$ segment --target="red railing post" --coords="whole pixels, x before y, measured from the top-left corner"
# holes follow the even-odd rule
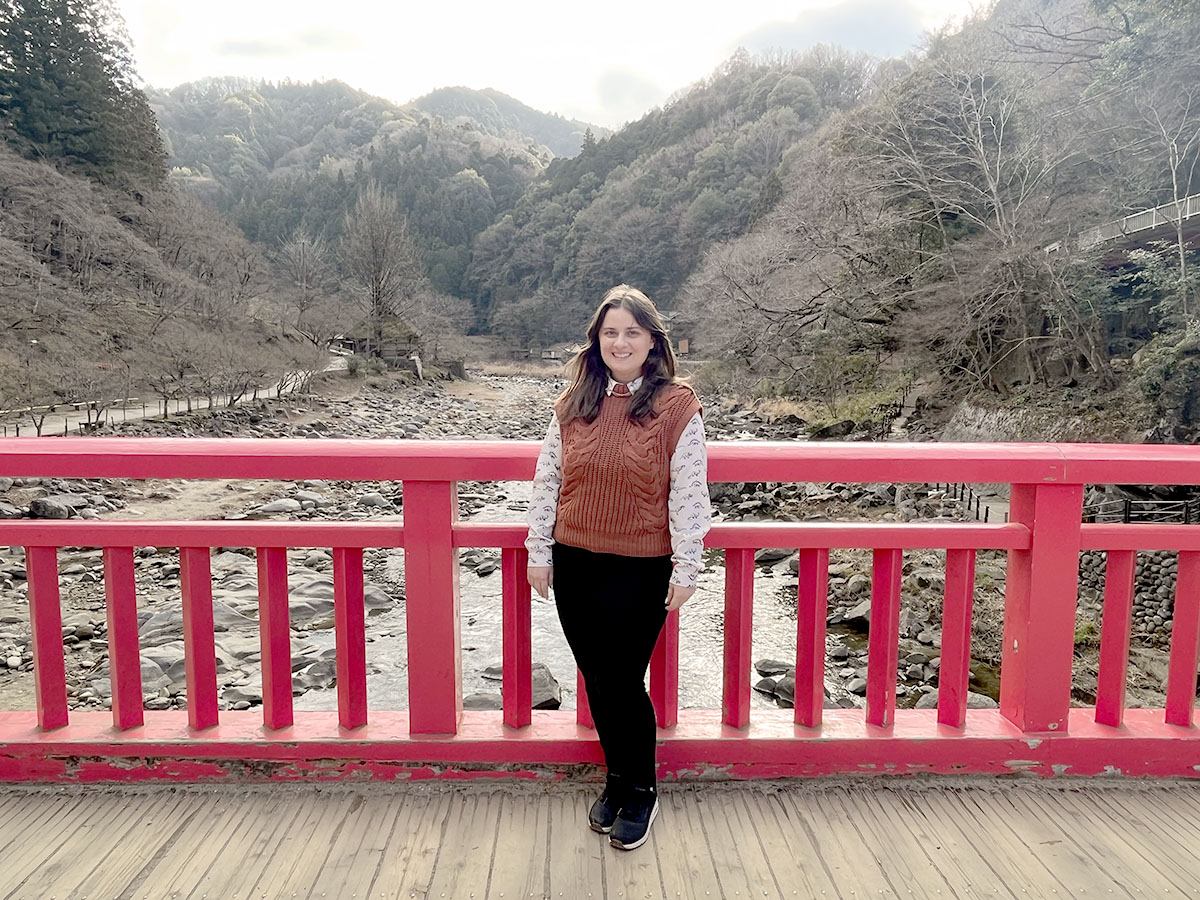
[[[188,714],[190,727],[196,731],[218,724],[218,703],[210,551],[207,547],[180,548],[181,582]]]
[[[938,723],[961,728],[965,721],[969,683],[972,609],[976,555],[974,550],[952,549],[947,551],[940,667],[938,673]]]
[[[39,729],[45,731],[68,725],[65,667],[58,575],[57,547],[26,547],[26,566],[34,663],[35,696]]]
[[[866,720],[870,725],[889,726],[894,725],[897,681],[900,598],[903,552],[900,548],[874,550],[870,625],[868,643],[868,681],[866,695]]]
[[[293,725],[290,635],[287,572],[287,552],[285,548],[258,548],[257,553],[260,639],[264,726],[269,729],[279,729]]]
[[[582,672],[577,669],[577,682],[576,687],[577,701],[576,724],[590,729],[594,729],[594,722],[591,715],[586,689],[586,683],[584,678]]]
[[[1191,727],[1197,683],[1197,666],[1200,655],[1200,551],[1180,551],[1178,558],[1165,713],[1165,720],[1168,724]]]
[[[824,678],[825,670],[829,548],[801,549],[798,562],[797,655],[795,683],[795,723],[807,727],[821,726],[824,703]]]
[[[752,633],[755,550],[746,548],[725,550],[726,579],[725,584],[723,702],[722,722],[730,727],[746,728],[749,723],[750,695],[750,673],[752,665]]]
[[[1101,641],[1095,722],[1116,727],[1122,724],[1124,714],[1133,600],[1136,570],[1136,551],[1107,551],[1104,603],[1102,611]]]
[[[457,732],[462,710],[461,642],[459,616],[459,577],[458,554],[452,543],[452,530],[457,517],[457,489],[453,482],[403,481],[404,555],[408,641],[409,715],[410,734],[452,734]]]
[[[1069,708],[1077,599],[1083,484],[1013,484],[1011,493],[1010,521],[1026,525],[1031,530],[1031,549],[1008,551],[1000,704],[1001,714],[1026,732],[1066,732]]]
[[[532,668],[531,589],[527,578],[528,552],[523,548],[503,548],[501,562],[502,575],[503,671],[502,686],[503,716],[505,724],[514,729],[529,725],[532,720]]]
[[[673,728],[678,722],[679,644],[679,609],[669,613],[657,639],[650,663],[650,694],[656,715],[656,721],[659,728]]]
[[[102,552],[106,599],[108,642],[113,724],[119,730],[140,726],[144,723],[133,548],[129,547],[105,547]]]
[[[339,724],[343,729],[353,729],[367,724],[366,650],[363,560],[362,548],[333,548],[335,624],[335,635]]]

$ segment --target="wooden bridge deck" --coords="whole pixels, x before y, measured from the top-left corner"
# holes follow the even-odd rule
[[[1040,782],[871,780],[867,781],[663,786],[663,811],[647,846],[625,854],[586,829],[586,808],[595,788],[575,783],[549,786],[506,783],[211,786],[33,788],[0,785],[0,898],[39,900],[70,898],[233,898],[462,898],[630,898],[924,898],[1184,897],[1200,894],[1200,783],[1086,781]]]

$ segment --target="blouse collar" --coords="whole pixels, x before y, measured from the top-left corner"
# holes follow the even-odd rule
[[[631,394],[635,393],[639,388],[644,379],[644,376],[640,376],[625,384]],[[615,387],[619,383],[609,375],[605,392],[607,396],[611,396]]]

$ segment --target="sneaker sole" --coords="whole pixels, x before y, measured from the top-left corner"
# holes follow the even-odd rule
[[[592,831],[603,834],[608,834],[612,831],[612,826],[603,826],[596,823],[589,823],[589,826]]]
[[[641,846],[648,840],[653,823],[657,816],[659,809],[659,805],[656,799],[647,826],[646,831],[642,837],[636,841],[629,843],[623,843],[611,838],[610,839],[610,845],[618,849],[629,851],[637,848]]]

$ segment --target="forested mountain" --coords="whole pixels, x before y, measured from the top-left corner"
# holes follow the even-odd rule
[[[546,147],[507,131],[462,120],[452,123],[413,104],[401,107],[335,82],[308,84],[249,83],[238,79],[215,79],[150,94],[166,135],[179,182],[202,192],[251,239],[274,249],[300,229],[335,242],[341,235],[344,218],[367,180],[379,183],[397,198],[401,211],[411,223],[434,288],[461,295],[475,235],[508,210],[553,156]]]
[[[522,136],[545,146],[556,156],[571,157],[579,154],[589,131],[597,138],[611,135],[611,130],[576,120],[569,120],[561,116],[538,111],[501,92],[490,89],[476,90],[463,87],[448,87],[436,90],[412,102],[410,106],[444,119],[453,125],[465,122],[490,134],[518,139]]]
[[[272,85],[220,80],[189,85],[152,96],[182,181],[205,192],[253,241],[276,247],[298,229],[337,242],[347,213],[365,184],[373,181],[394,197],[412,229],[433,288],[467,299],[475,306],[477,328],[495,328],[519,342],[571,335],[599,291],[622,279],[641,284],[667,305],[710,244],[742,233],[778,201],[783,152],[811,132],[831,113],[854,105],[870,67],[864,57],[820,48],[804,57],[754,61],[742,52],[704,81],[610,137],[585,132],[583,150],[571,158],[557,158],[529,137],[514,141],[517,126],[549,139],[545,125],[577,127],[581,124],[540,115],[498,93],[445,89],[400,108],[338,84]]]
[[[575,334],[604,288],[623,281],[639,285],[669,309],[679,289],[711,245],[743,233],[778,202],[785,154],[794,143],[813,133],[830,114],[855,105],[871,66],[865,57],[819,47],[803,56],[753,60],[742,50],[702,82],[607,139],[588,144],[577,158],[555,160],[511,212],[478,237],[466,283],[494,329],[520,340]]]

